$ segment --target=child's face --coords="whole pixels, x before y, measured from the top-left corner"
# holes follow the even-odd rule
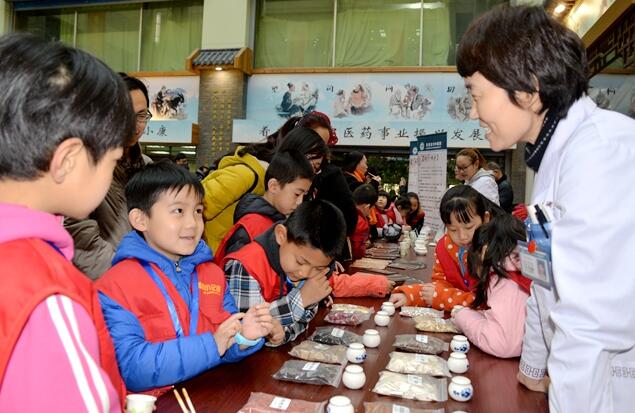
[[[325,275],[328,271],[332,258],[328,257],[320,250],[311,246],[299,245],[289,241],[286,236],[286,228],[282,225],[278,224],[275,229],[276,240],[280,246],[280,265],[291,281],[297,281],[315,276],[321,274]]]
[[[310,188],[312,181],[304,178],[299,178],[289,183],[282,186],[274,179],[270,179],[268,191],[272,194],[272,204],[277,211],[286,216],[290,215],[302,202],[304,196]]]
[[[408,214],[410,211],[408,209],[400,208],[398,207],[397,209],[403,219],[406,219]]]
[[[458,221],[454,212],[450,216],[450,223],[446,226],[447,232],[453,242],[463,248],[469,248],[475,231],[476,229],[489,220],[489,214],[486,213],[485,221],[479,216],[475,214],[470,216],[470,221],[467,223],[463,223]]]
[[[152,207],[149,215],[143,214],[143,227],[139,228],[133,223],[134,228],[142,231],[147,242],[152,248],[173,260],[177,260],[182,256],[191,255],[200,241],[204,227],[202,214],[203,210],[202,201],[191,187],[187,186],[178,191],[163,192]]]
[[[418,211],[419,209],[419,203],[417,199],[413,197],[411,197],[409,198],[411,206],[411,211]]]
[[[382,210],[386,207],[388,199],[384,196],[379,196],[377,201],[375,206],[381,210]]]
[[[370,214],[370,209],[371,205],[369,204],[361,204],[357,205],[357,207],[362,213],[365,217],[368,217]]]

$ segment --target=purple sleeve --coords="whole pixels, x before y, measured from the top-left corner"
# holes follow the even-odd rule
[[[121,411],[118,396],[108,377],[99,364],[99,345],[96,329],[87,311],[81,306],[67,297],[60,295],[53,295],[41,302],[31,314],[19,337],[9,360],[0,391],[0,411],[40,411],[55,412],[90,411],[111,413]]]

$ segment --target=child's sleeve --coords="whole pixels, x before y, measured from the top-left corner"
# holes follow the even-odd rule
[[[546,347],[541,318],[536,298],[535,285],[532,285],[532,293],[527,301],[526,310],[525,332],[523,340],[522,351],[519,367],[520,373],[534,380],[540,380],[544,378],[547,372],[547,363],[549,351]]]
[[[515,282],[507,279],[500,279],[495,285],[491,285],[488,294],[488,309],[484,311],[478,311],[468,308],[458,311],[454,319],[457,326],[467,337],[473,343],[482,350],[497,357],[507,358],[520,356],[521,351],[526,313],[526,305],[528,294],[522,291]]]
[[[236,362],[256,352],[262,348],[265,340],[261,338],[258,344],[242,349],[237,343],[228,348],[224,355],[221,357],[222,362],[227,363]],[[226,286],[223,305],[224,309],[231,314],[238,312],[236,306],[235,301],[229,290],[228,286]]]
[[[335,274],[328,280],[333,290],[333,295],[338,298],[343,297],[362,297],[366,296],[379,297],[384,297],[389,293],[388,286],[388,282],[386,277],[381,275],[367,274],[355,274],[351,275],[345,274]]]
[[[392,293],[400,293],[406,295],[406,306],[429,306],[421,296],[421,291],[423,287],[423,284],[411,284],[409,285],[404,285],[397,287],[393,289]]]
[[[430,307],[446,311],[451,311],[455,305],[461,305],[465,307],[469,306],[474,300],[474,294],[471,292],[467,292],[455,287],[447,280],[442,266],[438,259],[435,258],[435,263],[433,267],[432,282],[434,284],[435,288],[433,295],[433,301]]]
[[[99,297],[105,320],[114,344],[117,359],[121,373],[127,387],[130,391],[137,392],[169,385],[189,379],[217,365],[221,362],[214,338],[211,333],[187,336],[156,343],[147,341],[142,327],[135,315],[125,309],[112,299],[100,292]]]
[[[0,391],[0,412],[75,412],[84,411],[112,413],[121,411],[120,401],[110,379],[100,366],[99,342],[96,329],[91,317],[83,307],[66,296],[51,295],[34,308],[18,339],[8,362]]]

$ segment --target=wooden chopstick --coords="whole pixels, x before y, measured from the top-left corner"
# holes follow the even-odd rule
[[[196,411],[190,398],[186,389],[184,387],[182,388],[183,394],[184,396],[191,413],[196,413]]]
[[[175,389],[174,387],[173,392],[182,411],[182,413],[190,413],[188,409],[186,408],[182,398],[176,388]]]

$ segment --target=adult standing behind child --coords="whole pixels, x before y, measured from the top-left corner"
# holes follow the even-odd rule
[[[74,253],[73,240],[61,224],[61,216],[83,219],[103,200],[111,183],[113,171],[128,139],[133,136],[134,118],[128,91],[122,79],[104,64],[83,51],[26,34],[13,34],[0,38],[0,141],[0,275],[0,412],[120,412],[126,395],[93,284],[71,262]]]
[[[501,167],[498,163],[494,162],[488,162],[487,167],[488,170],[492,171],[498,187],[499,195],[499,199],[501,208],[506,212],[511,214],[513,210],[513,200],[514,196],[513,189],[510,183],[506,174],[502,171]]]
[[[550,373],[549,406],[551,412],[631,412],[635,403],[635,379],[632,373],[635,362],[635,286],[632,255],[635,238],[634,191],[630,190],[635,180],[635,121],[618,113],[601,109],[587,96],[588,70],[585,48],[579,37],[552,17],[541,7],[497,7],[472,22],[457,50],[457,68],[473,98],[471,117],[486,128],[486,138],[495,152],[525,141],[525,161],[536,173],[531,205],[539,204],[551,222],[532,226],[530,237],[550,252],[551,260],[539,261],[549,264],[553,278],[545,287],[533,282],[532,293],[527,305],[527,320],[519,373],[520,381],[534,389],[546,389],[545,372]]]
[[[92,279],[97,279],[109,268],[117,246],[125,234],[129,232],[131,228],[127,218],[127,210],[124,191],[126,185],[130,178],[148,162],[143,156],[138,141],[143,133],[147,123],[152,116],[148,109],[149,102],[147,89],[142,80],[120,73],[128,88],[132,104],[132,110],[136,120],[134,132],[115,168],[112,183],[105,198],[86,220],[65,219],[64,225],[74,239],[76,252],[73,261],[76,266]]]
[[[152,390],[159,394],[168,386],[188,379],[222,363],[238,361],[258,350],[264,343],[263,337],[269,335],[273,327],[267,303],[244,309],[246,314],[238,313],[233,298],[227,288],[223,271],[213,263],[211,251],[201,239],[203,231],[203,188],[195,176],[172,162],[164,161],[147,166],[133,177],[126,187],[126,197],[129,210],[129,218],[134,231],[125,236],[118,248],[111,268],[97,283],[106,324],[114,342],[119,367],[128,389],[135,392]]]
[[[478,149],[472,148],[461,149],[457,154],[455,166],[455,178],[464,182],[464,184],[471,186],[495,204],[500,206],[498,188],[492,172],[485,169],[486,163],[485,159]]]

